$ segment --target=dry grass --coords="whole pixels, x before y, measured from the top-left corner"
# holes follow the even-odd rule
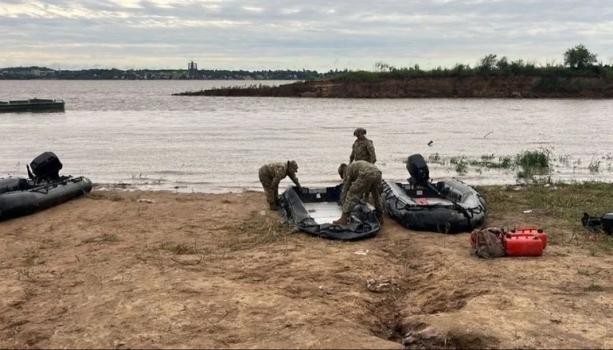
[[[110,233],[105,233],[100,235],[88,238],[82,240],[82,243],[112,243],[120,241],[119,237],[115,234],[114,233],[108,234]]]
[[[194,241],[193,244],[181,243],[169,242],[165,242],[161,244],[160,249],[163,250],[168,251],[176,255],[201,255],[205,253],[205,249],[199,248],[196,241]]]
[[[252,211],[248,218],[235,227],[234,231],[241,232],[227,243],[226,247],[229,251],[233,251],[251,249],[263,245],[269,244],[283,240],[286,240],[291,232],[291,227],[282,221],[276,212]]]

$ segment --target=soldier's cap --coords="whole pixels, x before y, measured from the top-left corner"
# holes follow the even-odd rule
[[[358,134],[366,135],[367,133],[366,129],[360,127],[355,129],[353,134],[354,136],[358,136]]]
[[[287,165],[287,167],[288,171],[295,172],[298,170],[298,166],[296,161],[292,160],[288,160]]]

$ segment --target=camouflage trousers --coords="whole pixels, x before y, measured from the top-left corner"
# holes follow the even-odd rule
[[[261,183],[265,193],[267,202],[271,208],[278,205],[278,186],[276,189],[272,184],[272,180],[266,173],[262,167],[259,171],[259,179]]]
[[[343,213],[349,214],[362,198],[367,199],[369,195],[371,195],[376,211],[382,215],[383,211],[381,200],[381,185],[382,179],[380,171],[376,170],[367,172],[361,173],[353,183],[351,183],[344,201],[342,208]]]

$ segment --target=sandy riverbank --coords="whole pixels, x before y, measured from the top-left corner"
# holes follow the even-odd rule
[[[352,243],[332,242],[289,231],[276,214],[265,210],[264,194],[256,192],[236,194],[177,194],[165,192],[94,191],[91,195],[33,215],[0,223],[0,347],[78,348],[169,347],[362,348],[400,348],[403,336],[412,346],[598,348],[613,346],[613,259],[610,253],[568,240],[574,231],[552,219],[552,212],[535,207],[529,216],[515,209],[492,209],[488,225],[541,223],[553,237],[544,257],[485,261],[469,256],[468,234],[448,235],[408,231],[388,218],[382,232],[374,239]],[[390,283],[379,292],[367,287],[369,279]],[[521,209],[523,193],[516,191],[509,194]]]

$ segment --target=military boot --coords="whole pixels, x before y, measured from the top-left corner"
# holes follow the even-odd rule
[[[337,220],[333,221],[333,224],[338,225],[346,225],[348,224],[349,214],[343,213],[341,217]]]
[[[384,223],[384,221],[383,214],[377,214],[377,220],[378,220],[380,225],[383,225]]]

